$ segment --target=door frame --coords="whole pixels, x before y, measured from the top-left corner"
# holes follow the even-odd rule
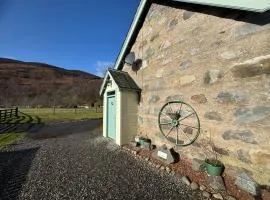
[[[117,115],[116,110],[117,110],[116,107],[117,106],[116,99],[116,91],[114,90],[112,91],[108,91],[106,96],[107,100],[106,99],[107,103],[107,107],[106,111],[107,109],[106,118],[106,125],[107,123],[106,127],[107,131],[106,129],[106,137],[116,140],[116,119],[115,122],[115,138],[113,138],[109,137],[109,110],[108,101],[109,103],[108,99],[114,97],[115,107],[114,105],[115,113],[115,120],[116,118],[116,113]]]

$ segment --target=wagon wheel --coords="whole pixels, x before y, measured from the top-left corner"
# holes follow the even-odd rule
[[[186,146],[193,143],[199,135],[200,127],[200,123],[197,114],[193,108],[188,104],[184,102],[180,101],[170,101],[164,105],[161,109],[159,113],[158,120],[159,127],[162,134],[171,142],[177,145],[182,146]]]

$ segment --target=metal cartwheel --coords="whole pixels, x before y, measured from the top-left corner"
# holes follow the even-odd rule
[[[158,122],[161,133],[171,142],[179,146],[186,146],[191,144],[195,141],[199,134],[200,130],[200,124],[198,116],[194,109],[188,104],[182,101],[170,101],[165,104],[161,109],[158,116]]]

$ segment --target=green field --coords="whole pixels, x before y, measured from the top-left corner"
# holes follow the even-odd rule
[[[75,121],[89,119],[93,119],[102,118],[102,111],[101,109],[97,110],[93,109],[58,109],[56,108],[55,110],[51,108],[41,109],[19,109],[19,117],[17,118],[7,119],[6,121],[2,121],[0,124],[6,124],[4,125],[11,124],[44,124],[52,122]],[[3,133],[1,134],[0,135],[0,149],[4,148],[5,147],[10,144],[16,143],[26,135],[26,133]]]
[[[28,115],[33,117],[34,119],[39,120],[43,123],[50,122],[52,122],[73,121],[87,119],[91,119],[102,118],[102,110],[100,109],[96,111],[95,109],[58,109],[56,108],[55,110],[51,108],[41,108],[39,109],[19,109],[20,112]]]

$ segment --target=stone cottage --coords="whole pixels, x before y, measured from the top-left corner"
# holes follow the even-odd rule
[[[242,0],[228,2],[211,0],[183,1],[142,0],[130,28],[116,62],[114,69],[107,72],[100,92],[104,97],[104,136],[113,138],[120,145],[133,139],[135,135],[147,136],[154,144],[159,145],[165,144],[172,147],[190,160],[197,159],[203,159],[211,153],[216,152],[224,163],[228,172],[237,174],[242,171],[246,171],[259,183],[263,185],[270,185],[270,23],[270,5],[268,0],[256,1],[250,0],[249,2]],[[169,101],[182,101],[188,104],[196,112],[199,122],[196,126],[198,130],[198,137],[194,137],[194,142],[185,146],[178,145],[170,141],[166,136],[170,134],[170,127],[162,133],[161,129],[160,112],[163,106]],[[126,63],[128,57],[133,61],[132,65]],[[183,126],[180,131],[185,132]]]

